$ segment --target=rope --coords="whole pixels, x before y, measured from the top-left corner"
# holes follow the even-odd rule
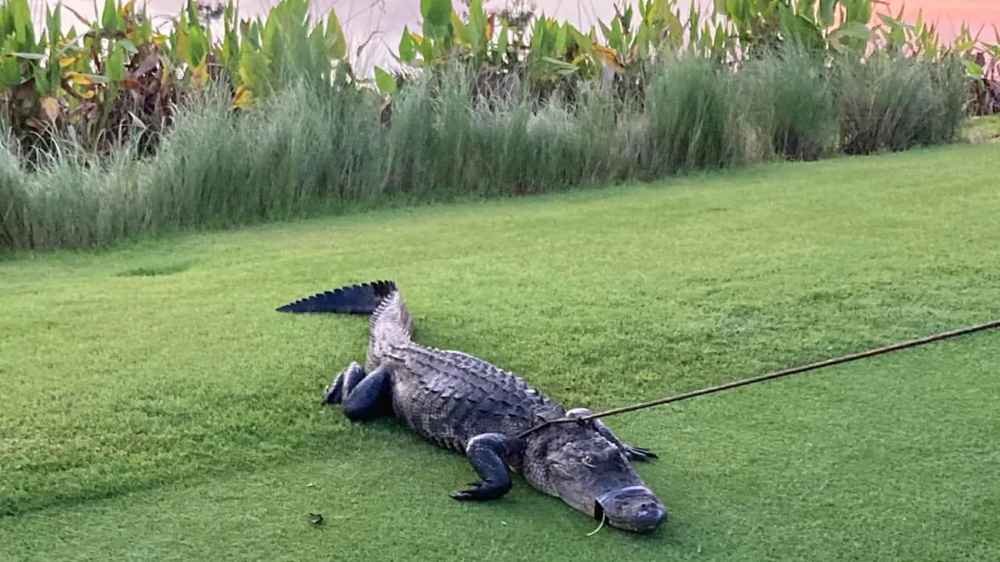
[[[817,362],[802,366],[785,369],[759,376],[710,387],[656,400],[613,409],[582,417],[565,417],[546,421],[519,434],[517,438],[522,438],[551,425],[570,423],[583,423],[595,419],[623,414],[716,393],[740,387],[821,369],[906,349],[913,348],[944,340],[992,329],[1000,328],[1000,320],[940,333],[918,339],[906,341],[883,347]]]

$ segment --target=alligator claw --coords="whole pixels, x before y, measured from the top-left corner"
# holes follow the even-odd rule
[[[472,490],[465,490],[461,491],[456,491],[451,493],[450,496],[452,498],[459,501],[465,501],[474,500],[475,498]]]
[[[331,384],[325,391],[321,404],[326,405],[332,405],[342,403],[342,385],[336,383],[340,383],[340,378],[336,382]]]
[[[638,461],[647,461],[658,458],[658,455],[651,451],[651,450],[639,447],[633,447],[625,444],[625,454],[628,459]]]
[[[507,488],[500,486],[491,486],[482,482],[471,483],[471,488],[454,492],[449,495],[454,499],[460,501],[482,501],[494,499],[500,497],[506,493]]]

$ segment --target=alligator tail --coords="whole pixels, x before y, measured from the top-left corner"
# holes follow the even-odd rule
[[[383,300],[397,290],[394,281],[374,281],[367,283],[343,287],[338,289],[321,293],[292,302],[276,309],[280,312],[299,313],[334,313],[357,314],[372,314]]]

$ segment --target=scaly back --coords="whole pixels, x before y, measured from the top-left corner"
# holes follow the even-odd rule
[[[382,362],[390,345],[403,345],[411,340],[412,332],[412,323],[411,318],[399,291],[394,288],[391,292],[379,302],[369,319],[369,339],[367,369],[373,369]]]

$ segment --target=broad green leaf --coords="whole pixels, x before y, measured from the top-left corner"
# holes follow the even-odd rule
[[[574,73],[578,71],[578,67],[570,63],[561,60],[546,56],[541,58],[540,60],[550,67],[554,71],[561,75],[566,75]]]
[[[434,50],[435,42],[430,38],[428,37],[416,42],[416,43],[424,62],[428,64],[434,61],[435,57],[435,48]]]
[[[815,20],[815,0],[798,0],[795,11],[799,15],[811,20]]]
[[[190,37],[190,56],[189,60],[190,64],[197,66],[202,64],[210,49],[209,39],[202,27],[192,27]]]
[[[412,37],[408,29],[404,27],[399,46],[399,56],[401,61],[407,64],[412,63],[416,56],[416,48]]]
[[[245,42],[254,49],[260,49],[260,41],[258,25],[256,21],[251,22],[246,20],[239,22],[240,35]]]
[[[541,20],[536,24],[532,34],[529,47],[529,58],[536,59],[545,55],[543,49],[546,29],[544,24]]]
[[[49,81],[43,69],[39,66],[34,66],[34,84],[36,92],[41,96],[46,96],[49,92]]]
[[[555,36],[554,48],[553,51],[556,56],[560,57],[564,55],[566,51],[567,45],[568,31],[566,26],[560,26],[558,31]]]
[[[508,37],[509,31],[505,22],[501,27],[497,40],[497,45],[496,49],[500,56],[502,56],[507,53],[508,47],[508,43],[509,39]]]
[[[396,93],[397,89],[397,84],[395,78],[388,72],[378,66],[374,66],[375,82],[380,92],[386,95],[391,95]]]
[[[106,75],[109,80],[117,82],[123,80],[125,77],[125,57],[123,49],[118,48],[114,48],[106,61]]]
[[[452,7],[451,0],[421,0],[421,14],[424,20],[434,26],[443,27],[448,25],[452,11]]]
[[[452,11],[451,0],[421,0],[421,13],[423,17],[423,29],[425,37],[440,40],[450,39],[452,29],[450,20]]]
[[[829,39],[832,44],[836,47],[848,45],[847,40],[853,40],[853,43],[860,45],[866,45],[871,37],[871,30],[864,24],[857,22],[846,22],[830,34]]]
[[[198,2],[195,0],[187,0],[185,7],[188,20],[190,22],[193,24],[197,24],[199,20],[198,9],[197,11]]]
[[[835,23],[835,9],[839,1],[840,0],[819,0],[819,18],[822,25],[827,28],[831,26]]]
[[[271,64],[266,55],[260,51],[254,51],[246,50],[241,53],[239,75],[241,84],[257,95],[262,95],[268,92],[270,87]]]
[[[672,41],[672,46],[679,48],[683,43],[683,30],[684,26],[679,16],[675,14],[671,13],[667,19],[668,36]]]
[[[50,54],[54,53],[58,46],[59,40],[59,36],[62,30],[61,19],[61,5],[57,4],[54,10],[50,12],[47,6],[46,13],[47,28],[50,33],[50,39],[49,43],[50,49]]]
[[[974,79],[981,79],[983,76],[983,67],[972,60],[968,59],[963,59],[964,64],[967,77]]]
[[[454,34],[458,44],[469,46],[473,46],[472,38],[466,25],[456,13],[452,12],[450,15],[450,19]]]
[[[0,86],[7,88],[11,88],[21,84],[23,81],[20,70],[20,66],[17,60],[11,57],[0,57]]]
[[[620,19],[616,17],[612,20],[611,31],[612,35],[609,39],[609,44],[620,52],[623,53],[627,51],[627,47],[625,43],[624,31]]]
[[[474,49],[478,52],[482,52],[490,40],[492,22],[492,18],[487,16],[482,4],[482,0],[470,0],[469,5],[469,37]]]
[[[27,0],[9,0],[10,4],[8,9],[11,11],[13,27],[18,48],[34,49],[34,30],[31,18],[31,14]]]
[[[346,58],[347,54],[347,41],[338,17],[332,8],[328,14],[326,36],[327,45],[330,50],[329,55],[335,59],[342,60]]]
[[[778,5],[781,24],[783,31],[803,45],[810,47],[819,47],[823,45],[823,40],[822,31],[817,27],[816,23],[801,15],[795,14],[793,10],[785,6]]]
[[[739,24],[742,23],[743,17],[742,19],[741,0],[725,0],[723,13],[733,19],[735,23]]]
[[[118,43],[124,50],[130,54],[137,54],[138,50],[135,45],[131,40],[127,39],[123,39]]]
[[[871,22],[872,12],[872,5],[871,0],[846,0],[844,3],[847,9],[847,21],[865,23]]]
[[[591,53],[593,50],[593,41],[586,35],[582,33],[574,27],[570,26],[570,34],[582,52]]]
[[[105,32],[124,31],[124,26],[120,24],[120,19],[116,5],[115,0],[105,0],[104,7],[102,13],[102,27]]]

